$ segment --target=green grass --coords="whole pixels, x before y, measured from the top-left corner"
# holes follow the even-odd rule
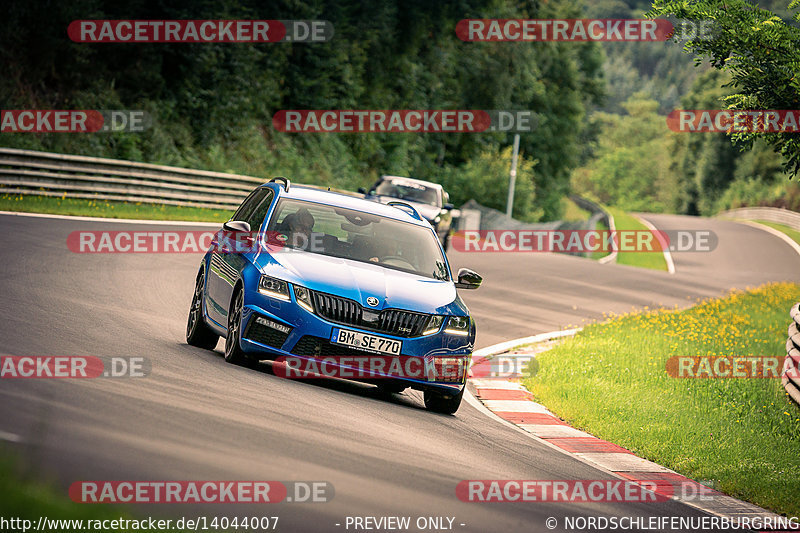
[[[561,219],[565,221],[585,221],[590,219],[591,213],[581,208],[568,197],[564,197],[561,199],[562,213]]]
[[[538,401],[575,426],[694,479],[713,481],[714,487],[728,494],[790,516],[800,516],[800,409],[789,398],[778,379],[677,379],[666,374],[666,361],[673,356],[784,356],[790,307],[800,299],[800,284],[777,283],[746,292],[733,292],[725,298],[705,301],[684,311],[648,311],[616,317],[604,323],[587,326],[581,333],[537,357],[538,372],[524,381]]]
[[[16,195],[2,194],[0,198],[0,211],[27,212],[66,215],[137,219],[224,222],[230,217],[232,211],[226,210],[153,204],[67,198],[30,195]]]
[[[784,225],[776,223],[764,221],[756,221],[759,223],[773,228],[778,230],[782,232],[799,244],[800,244],[800,232]]]
[[[0,461],[0,516],[6,519],[19,518],[32,521],[32,528],[36,527],[40,516],[56,520],[89,520],[142,519],[146,516],[134,516],[119,507],[102,504],[81,504],[73,502],[69,497],[66,490],[60,491],[48,483],[36,481],[21,473],[18,467],[10,459],[7,449],[0,448],[3,452]],[[79,530],[74,525],[51,530],[54,531],[74,531]],[[103,531],[130,531],[127,529],[103,529]],[[145,527],[136,531],[159,531]],[[23,531],[18,528],[11,528],[15,531]],[[84,529],[89,529],[85,522]],[[174,518],[171,525],[175,525]]]
[[[668,269],[666,261],[661,251],[649,252],[630,252],[620,251],[617,256],[617,264],[667,271]],[[606,210],[613,216],[616,230],[636,230],[649,231],[649,229],[636,217],[616,208],[606,207]]]

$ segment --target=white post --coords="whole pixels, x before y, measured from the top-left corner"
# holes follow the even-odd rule
[[[513,205],[515,189],[516,172],[520,138],[519,134],[515,134],[514,139],[513,151],[509,181],[508,197],[507,204],[506,215],[510,217],[512,216]]]

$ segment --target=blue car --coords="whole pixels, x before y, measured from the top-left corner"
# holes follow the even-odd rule
[[[278,366],[312,372],[323,368],[322,375],[374,383],[387,393],[400,393],[408,387],[423,391],[426,408],[439,413],[454,413],[461,403],[475,338],[475,325],[456,289],[475,289],[481,285],[482,277],[468,269],[461,269],[454,281],[446,256],[433,229],[412,206],[399,202],[381,204],[351,196],[309,187],[293,186],[284,178],[276,178],[252,191],[216,236],[198,271],[187,327],[188,344],[212,350],[220,337],[225,338],[225,360],[242,366],[254,361],[269,359],[282,363]]]

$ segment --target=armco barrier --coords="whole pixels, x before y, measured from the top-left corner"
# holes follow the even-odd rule
[[[0,148],[0,193],[51,196],[177,205],[182,206],[235,209],[246,195],[259,184],[266,182],[270,178],[265,178],[196,170],[111,159],[59,154],[7,148]]]
[[[793,305],[790,314],[793,321],[789,328],[788,333],[789,337],[786,344],[787,354],[785,360],[782,381],[784,388],[790,396],[796,403],[800,404],[800,363],[800,303]]]
[[[768,207],[748,207],[729,210],[719,213],[716,217],[721,218],[739,219],[753,221],[759,220],[781,224],[796,230],[800,231],[800,213],[785,209]]]

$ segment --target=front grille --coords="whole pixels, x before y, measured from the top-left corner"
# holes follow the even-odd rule
[[[318,292],[313,292],[316,313],[325,318],[334,322],[346,324],[357,325],[361,323],[363,311],[362,307],[355,301]]]
[[[368,352],[358,350],[345,346],[331,342],[327,339],[314,336],[306,335],[301,338],[295,345],[291,351],[292,354],[300,356],[320,357],[337,356],[366,356]]]
[[[269,326],[257,323],[257,317],[250,320],[244,333],[244,337],[250,340],[275,348],[281,348],[291,331],[282,332]]]
[[[403,337],[412,337],[421,335],[431,315],[395,309],[386,309],[378,313],[363,307],[353,300],[315,291],[311,291],[313,298],[315,310],[318,315],[326,319],[339,324],[348,325],[372,331]],[[378,314],[373,320],[370,315]]]

